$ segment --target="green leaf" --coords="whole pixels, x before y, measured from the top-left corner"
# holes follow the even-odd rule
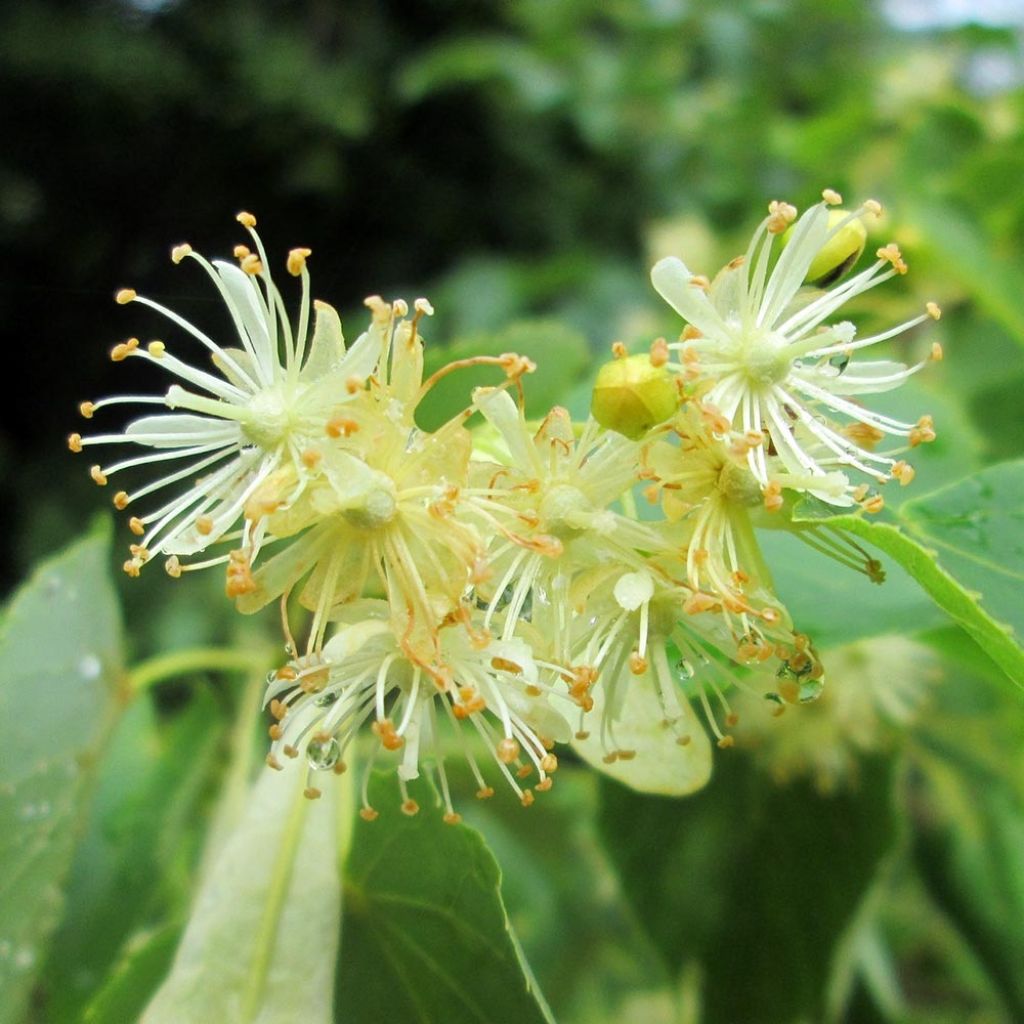
[[[282,773],[264,769],[250,791],[248,803],[238,826],[225,841],[203,881],[169,976],[141,1017],[141,1024],[281,1024],[330,1022],[331,995],[340,917],[338,861],[340,785],[326,785],[322,800],[308,801],[302,794],[306,772],[291,762]]]
[[[1019,299],[1024,292],[1024,272],[1022,268],[999,256],[973,223],[954,207],[938,202],[916,202],[908,206],[908,219],[919,231],[936,263],[957,280],[985,311],[1004,326],[1020,345],[1024,345],[1024,310]]]
[[[1012,680],[1024,687],[1024,657],[1019,638],[1024,636],[1024,601],[1020,600],[1024,578],[1024,464],[1024,460],[995,465],[961,481],[905,503],[891,521],[874,520],[851,514],[835,516],[808,502],[793,513],[799,521],[820,521],[866,540],[896,560],[920,584],[938,606],[959,622]]]
[[[122,641],[120,614],[108,571],[109,537],[97,535],[86,538],[40,568],[15,596],[0,630],[0,748],[4,753],[4,780],[0,790],[0,901],[4,908],[0,936],[0,1000],[6,1020],[18,1020],[46,951],[46,945],[60,917],[63,901],[63,884],[79,835],[79,826],[102,745],[118,712]]]
[[[605,782],[602,829],[624,889],[660,951],[669,971],[678,972],[691,960],[698,961],[704,979],[702,1020],[710,1024],[776,1024],[797,1019],[821,1020],[832,955],[895,836],[890,764],[881,760],[863,761],[858,789],[824,797],[805,781],[778,789],[744,757],[734,754],[719,759],[710,787],[681,801],[641,796]]]
[[[83,1024],[121,1024],[138,1019],[152,995],[169,970],[182,930],[180,923],[171,923],[151,931],[138,934],[129,943],[104,984],[89,1004],[81,1018]]]
[[[160,726],[149,694],[137,698],[118,723],[99,773],[96,794],[87,828],[70,870],[65,915],[55,936],[37,994],[48,1024],[77,1024],[131,935],[168,918],[184,920],[205,819],[202,809],[219,766],[225,716],[208,690],[198,689],[186,708]],[[146,997],[153,993],[162,976],[154,978]]]
[[[446,825],[435,808],[425,809],[412,818],[400,813],[393,798],[394,780],[378,777],[372,780],[370,799],[384,808],[375,822],[358,821],[345,871],[345,924],[336,990],[336,1024],[378,1024],[382,1019],[420,1024],[550,1024],[553,1020],[522,956],[501,900],[499,868],[479,833],[463,825]]]
[[[957,926],[993,980],[1013,1020],[1024,1020],[1024,862],[1020,855],[1024,847],[1024,778],[1020,756],[1016,757],[1016,785],[1006,776],[1005,763],[993,773],[961,742],[930,744],[927,736],[917,749],[909,801],[914,860],[931,896]]]

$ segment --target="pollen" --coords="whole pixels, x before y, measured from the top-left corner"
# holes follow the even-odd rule
[[[131,532],[137,536],[142,536],[145,532],[145,527],[141,519],[137,517],[131,517],[129,521],[129,528]]]
[[[257,221],[255,216],[249,212],[245,211],[240,211],[235,218],[237,222],[250,229],[255,228]]]
[[[95,410],[95,406],[93,402],[89,401],[84,401],[79,404],[79,413],[83,418],[90,419],[93,417]]]
[[[168,557],[164,564],[165,573],[172,578],[180,578],[183,570],[178,556],[173,555]]]
[[[72,433],[68,435],[67,444],[69,450],[75,453],[79,453],[83,450],[82,438],[79,433]]]
[[[899,248],[894,242],[889,244],[877,250],[876,255],[878,259],[890,263],[894,269],[898,274],[903,275],[908,272],[908,267],[903,258]]]
[[[242,258],[240,262],[241,269],[247,274],[251,276],[256,276],[263,272],[263,267],[262,262],[256,253],[252,253]]]
[[[496,748],[496,753],[499,761],[504,764],[511,764],[518,758],[520,751],[520,747],[517,741],[509,736],[499,741]]]
[[[182,243],[173,247],[171,251],[171,259],[174,264],[180,264],[184,258],[193,252],[192,248],[190,244],[186,243]]]
[[[122,361],[138,349],[139,345],[139,339],[133,337],[122,343],[115,345],[110,352],[110,357],[113,362],[118,362]]]
[[[289,274],[296,277],[300,276],[305,268],[307,259],[312,255],[312,249],[301,247],[290,250],[286,263]]]
[[[124,305],[133,301],[137,298],[137,294],[135,290],[130,288],[122,288],[115,293],[115,302],[118,304]]]
[[[825,203],[829,205],[836,206],[842,205],[843,199],[841,194],[834,190],[829,188],[825,188],[822,193],[822,198]]]
[[[114,507],[119,510],[125,509],[129,503],[129,495],[123,489],[115,494],[112,500]]]
[[[90,469],[90,475],[94,482],[100,486],[104,486],[107,484],[108,480],[107,476],[103,473],[100,465],[93,465]]]
[[[166,352],[166,347],[165,343],[159,340],[152,340],[147,346],[147,350],[151,356],[157,359],[163,358]]]

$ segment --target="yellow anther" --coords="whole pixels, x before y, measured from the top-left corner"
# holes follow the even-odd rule
[[[933,361],[942,361],[944,357],[943,348],[939,342],[933,342],[930,351],[930,359]]]
[[[101,486],[105,486],[108,481],[107,476],[102,471],[101,467],[98,465],[93,465],[90,469],[90,474],[95,483]]]
[[[893,477],[897,479],[902,487],[911,483],[915,476],[915,472],[914,468],[903,460],[899,460],[893,464],[891,472]]]
[[[907,273],[908,267],[903,259],[899,247],[894,242],[889,244],[877,250],[876,255],[878,259],[890,263],[896,272],[902,275]]]
[[[448,812],[443,815],[443,823],[450,825],[457,825],[461,823],[462,819],[461,815],[455,812]]]
[[[345,388],[348,394],[352,395],[356,394],[365,387],[366,379],[357,375],[351,375],[346,379]]]
[[[926,302],[926,312],[932,319],[937,321],[941,318],[942,312],[940,307],[933,301]]]
[[[83,447],[81,434],[77,433],[72,433],[68,435],[67,444],[70,451],[77,453],[81,452]]]
[[[126,508],[129,502],[129,495],[123,489],[115,494],[112,500],[115,507],[119,510]]]
[[[841,194],[829,188],[825,188],[822,193],[822,198],[825,203],[832,206],[842,205],[843,200]]]
[[[265,758],[265,762],[267,766],[274,770],[279,771],[283,770],[283,767],[273,753],[268,753]]]
[[[632,652],[629,657],[629,666],[630,672],[634,675],[641,675],[647,670],[648,664],[647,659],[643,657],[637,652]]]
[[[776,624],[781,621],[782,616],[780,611],[773,607],[769,606],[762,609],[761,616],[762,620],[769,624]]]
[[[118,362],[122,361],[139,348],[139,339],[133,337],[122,343],[115,345],[110,352],[111,361]]]
[[[783,504],[782,489],[781,484],[777,481],[769,481],[763,492],[765,509],[770,512],[777,512],[782,508]]]
[[[251,253],[240,260],[240,264],[242,271],[252,276],[256,276],[262,272],[263,268],[262,263],[257,254]]]
[[[414,308],[416,312],[422,315],[432,316],[434,313],[434,308],[428,299],[421,297],[414,300]]]
[[[211,534],[214,528],[214,520],[209,515],[202,515],[197,518],[196,523],[196,528],[199,533],[205,536]]]
[[[312,800],[319,799],[322,794],[318,788],[310,786],[303,789],[303,796],[307,799]]]
[[[614,341],[611,346],[611,351],[614,359],[625,359],[628,355],[628,351],[625,345],[622,341]]]
[[[255,227],[257,223],[256,217],[252,214],[246,211],[241,211],[236,216],[235,220],[247,228],[251,229]]]
[[[191,245],[187,243],[183,243],[173,247],[171,251],[171,259],[174,264],[178,264],[193,251]]]
[[[933,442],[936,437],[932,416],[926,415],[920,418],[917,424],[910,432],[908,436],[909,443],[911,447],[916,447],[920,444]]]
[[[556,755],[549,753],[540,759],[539,765],[541,770],[549,774],[554,773],[558,767],[558,760]]]
[[[408,816],[415,816],[420,810],[418,803],[411,798],[404,801],[401,806],[402,813]]]
[[[243,244],[239,244],[233,247],[233,254],[236,259],[240,260],[250,255],[251,251],[248,247]]]
[[[134,535],[141,536],[145,533],[145,527],[141,519],[137,517],[131,517],[129,520],[129,528]]]
[[[873,199],[868,199],[863,204],[864,209],[876,217],[881,217],[883,210],[882,205],[877,201]]]
[[[684,341],[691,341],[702,337],[701,331],[692,324],[687,324],[683,329],[680,336],[680,340]]]
[[[669,349],[665,338],[658,338],[650,345],[650,361],[652,365],[657,368],[664,366],[669,361]]]
[[[164,562],[164,568],[167,575],[173,578],[179,578],[182,573],[182,567],[178,556],[171,556]]]
[[[166,349],[165,343],[159,340],[153,340],[147,344],[147,350],[152,357],[159,359],[165,355]]]
[[[735,742],[734,737],[730,735],[726,735],[717,740],[717,746],[721,749],[728,749],[734,746]]]
[[[711,595],[698,591],[694,591],[683,603],[683,610],[686,614],[693,615],[702,613],[717,608],[719,604],[716,598]]]
[[[95,410],[95,406],[93,402],[89,401],[82,401],[79,406],[79,411],[83,418],[90,419],[93,417]]]
[[[514,738],[506,737],[499,741],[496,748],[496,753],[499,761],[506,765],[515,761],[519,755],[520,751],[519,743]]]
[[[866,513],[875,514],[881,511],[884,507],[885,502],[883,496],[879,494],[868,496],[861,504]]]
[[[523,807],[529,807],[533,805],[535,798],[531,789],[525,789],[520,798],[521,803]]]
[[[771,234],[780,234],[786,230],[791,223],[796,219],[798,211],[794,206],[788,203],[776,200],[769,203],[769,215],[766,227]]]
[[[116,303],[124,305],[129,303],[135,300],[137,296],[136,290],[128,288],[122,288],[115,295],[115,299]]]
[[[293,276],[300,276],[305,268],[306,261],[312,253],[312,249],[300,247],[290,250],[287,259],[287,270]]]
[[[122,569],[130,578],[136,578],[140,575],[141,565],[136,559],[130,559],[123,562]]]
[[[322,457],[321,452],[313,448],[306,448],[301,454],[301,459],[303,463],[307,468],[312,469],[321,461]]]
[[[494,789],[488,785],[478,790],[475,795],[477,799],[483,800],[488,799],[494,796]]]

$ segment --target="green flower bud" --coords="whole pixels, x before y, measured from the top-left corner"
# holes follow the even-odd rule
[[[868,233],[860,217],[848,221],[837,233],[833,235],[819,251],[812,262],[805,277],[805,283],[819,287],[827,287],[843,276],[857,262],[865,247]],[[837,208],[828,211],[828,227],[830,231],[849,215],[849,211]],[[788,244],[793,229],[791,228],[783,235],[783,245]]]
[[[591,405],[592,416],[603,426],[634,440],[641,438],[654,426],[667,420],[676,412],[679,402],[678,394],[672,375],[662,366],[654,366],[648,354],[640,354],[611,360],[600,368],[594,388]]]

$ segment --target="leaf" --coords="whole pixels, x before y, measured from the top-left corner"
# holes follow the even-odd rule
[[[702,1020],[710,1024],[776,1024],[797,1019],[821,1020],[832,954],[895,837],[889,764],[883,760],[864,761],[858,789],[824,797],[805,781],[778,789],[745,758],[735,754],[720,759],[709,787],[683,801],[641,796],[605,782],[602,830],[624,888],[671,972],[679,972],[691,958],[699,962],[704,977]]]
[[[968,478],[903,504],[892,521],[872,520],[853,514],[820,516],[821,508],[805,501],[793,514],[798,521],[821,521],[862,538],[894,558],[920,584],[938,606],[959,622],[1013,681],[1024,687],[1024,656],[1019,639],[1024,633],[1024,601],[1020,601],[1024,576],[1024,460],[994,465]]]
[[[120,614],[108,570],[109,540],[107,534],[87,537],[41,567],[16,595],[5,616],[0,637],[0,748],[4,753],[4,781],[0,789],[0,902],[4,907],[0,932],[0,1000],[6,1019],[17,1020],[26,1003],[34,977],[44,961],[47,942],[59,920],[64,900],[62,886],[79,837],[79,826],[102,745],[118,712],[122,643]]]
[[[1012,1020],[1024,1019],[1024,864],[1024,805],[1020,757],[1016,759],[1017,786],[1006,777],[1005,766],[995,774],[966,750],[962,740],[930,747],[927,736],[914,758],[917,770],[912,774],[909,804],[914,860],[931,896],[954,922],[978,956],[1002,996]]]
[[[71,867],[65,915],[54,937],[37,995],[49,1024],[75,1024],[82,1020],[83,1008],[94,997],[132,935],[169,917],[183,921],[191,893],[191,879],[205,822],[202,806],[219,766],[224,717],[208,690],[199,689],[184,710],[160,725],[149,694],[138,696],[117,725],[101,767],[90,819]],[[141,1010],[163,976],[156,976],[135,1011]]]
[[[204,879],[170,973],[141,1018],[141,1024],[277,1024],[330,1022],[332,982],[340,918],[340,888],[338,876],[338,807],[341,785],[327,785],[322,800],[308,801],[301,795],[306,773],[298,765],[289,765],[282,773],[264,769],[250,791],[247,807],[235,831],[228,837]]]
[[[1024,345],[1024,315],[1019,298],[1024,291],[1024,271],[1018,266],[1000,257],[972,223],[952,206],[937,202],[914,202],[907,210],[909,220],[919,231],[935,261],[948,273],[954,277],[985,311],[1004,326],[1019,344]]]
[[[447,825],[433,808],[412,817],[403,816],[390,798],[393,781],[376,776],[372,781],[370,800],[387,807],[374,822],[358,821],[345,871],[345,928],[336,987],[336,1024],[378,1024],[382,1019],[420,1024],[551,1024],[552,1018],[522,956],[501,900],[499,868],[479,833],[463,825]]]
[[[124,1024],[138,1019],[152,995],[169,970],[182,930],[180,923],[172,923],[148,932],[139,934],[130,941],[119,961],[115,964],[109,977],[90,1002],[81,1019],[84,1024]]]

